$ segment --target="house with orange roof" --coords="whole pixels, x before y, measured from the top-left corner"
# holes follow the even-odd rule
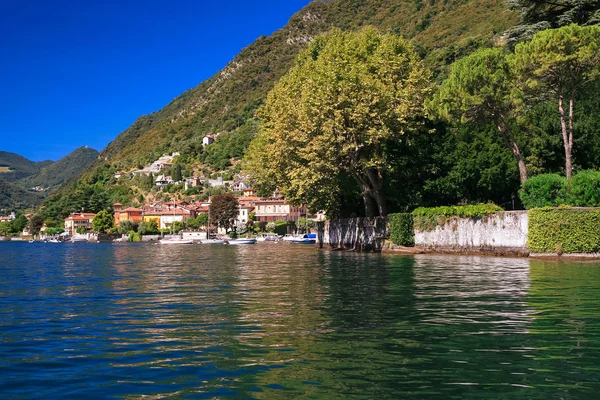
[[[143,209],[139,208],[130,207],[123,209],[123,205],[120,203],[113,204],[114,214],[114,225],[119,227],[121,221],[130,220],[134,222],[134,223],[138,223],[143,221]]]
[[[72,235],[76,234],[78,229],[82,228],[89,231],[92,227],[92,222],[96,214],[92,213],[74,213],[64,220],[64,231]]]

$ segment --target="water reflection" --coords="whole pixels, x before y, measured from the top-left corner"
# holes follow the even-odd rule
[[[84,245],[79,244],[60,246],[13,244],[0,266],[0,328],[3,334],[0,343],[0,392],[6,397],[136,397],[140,395],[211,398],[235,397],[258,398],[306,397],[311,398],[506,398],[587,397],[598,385],[600,321],[596,316],[600,300],[600,264],[539,263],[525,259],[425,256],[410,257],[315,251],[312,247],[272,244],[245,246]]]

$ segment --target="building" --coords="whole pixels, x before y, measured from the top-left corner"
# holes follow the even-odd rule
[[[255,219],[260,222],[265,221],[265,222],[278,221],[298,221],[301,216],[306,216],[306,208],[302,206],[294,206],[288,203],[283,199],[269,199],[265,200],[254,201],[255,211]]]
[[[207,133],[203,138],[202,142],[203,146],[206,146],[211,144],[214,143],[215,139],[215,135],[211,133]]]
[[[130,220],[134,222],[134,223],[138,223],[143,221],[143,210],[139,208],[135,208],[131,207],[123,209],[120,203],[113,204],[114,212],[114,225],[119,226],[122,221],[126,220]]]
[[[78,229],[82,228],[85,230],[90,230],[92,227],[92,222],[96,214],[92,213],[72,213],[69,217],[65,219],[64,226],[64,230],[71,235],[76,234]]]

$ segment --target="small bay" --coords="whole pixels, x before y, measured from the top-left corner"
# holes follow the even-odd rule
[[[210,245],[164,246],[151,244],[23,243],[0,243],[0,397],[5,398],[136,398],[147,395],[153,398],[325,398],[329,399],[480,398],[594,398],[600,383],[600,263],[543,262],[529,259],[424,255],[410,256],[320,251],[311,246],[271,243],[243,246]]]

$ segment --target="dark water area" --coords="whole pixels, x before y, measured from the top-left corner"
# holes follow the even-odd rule
[[[517,259],[440,256],[401,256],[317,251],[311,246],[283,244],[166,246],[145,244],[32,244],[0,242],[0,398],[231,398],[392,399],[415,398],[565,399],[598,398],[600,387],[600,263],[562,263]]]

